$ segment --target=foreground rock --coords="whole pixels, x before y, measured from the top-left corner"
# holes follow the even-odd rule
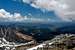
[[[57,36],[53,39],[48,41],[47,41],[42,44],[39,45],[32,48],[26,50],[75,50],[75,34],[64,34],[66,35],[62,34]]]

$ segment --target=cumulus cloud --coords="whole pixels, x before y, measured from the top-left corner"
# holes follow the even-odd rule
[[[11,14],[11,13],[4,10],[5,9],[0,9],[0,19],[2,19],[2,22],[4,18],[4,21],[10,21],[8,20],[13,21],[19,21],[24,18],[18,13]]]
[[[75,5],[74,7],[75,0],[22,0],[23,2],[31,5],[32,7],[41,9],[42,11],[44,9],[48,11],[55,11],[55,14],[64,21],[70,21],[75,20],[75,16],[73,12],[71,11],[75,11]]]
[[[16,13],[12,14],[11,13],[6,11],[7,10],[1,9],[0,10],[0,21],[8,21],[8,22],[12,21],[25,22],[29,21],[30,22],[48,22],[50,21],[46,19],[34,18],[26,16],[22,16],[20,13]],[[31,16],[32,16],[30,13],[28,14]]]
[[[62,2],[66,4],[68,7],[65,9],[61,9],[58,11],[56,11],[56,13],[62,20],[67,21],[75,21],[75,10],[74,3],[75,5],[75,0],[63,0]],[[65,7],[66,7],[66,6],[65,5]]]

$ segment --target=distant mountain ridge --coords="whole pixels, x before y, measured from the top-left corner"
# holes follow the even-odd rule
[[[75,23],[74,22],[72,23],[71,22],[69,23],[69,22],[67,23],[66,22],[63,22],[63,23],[60,22],[60,23],[47,23],[45,24],[45,23],[21,23],[21,22],[0,22],[0,30],[2,28],[4,32],[6,29],[9,29],[8,32],[12,32],[10,34],[6,35],[7,40],[9,40],[9,37],[12,37],[10,38],[10,41],[15,41],[15,42],[25,42],[25,40],[16,38],[17,37],[16,34],[14,32],[19,31],[21,34],[30,36],[33,37],[35,40],[37,40],[37,41],[44,41],[44,40],[48,40],[49,38],[53,38],[55,36],[59,34],[62,34],[62,33],[75,33]],[[0,35],[1,37],[5,36],[1,32]],[[15,37],[14,37],[15,36]],[[16,38],[16,39],[15,38]]]

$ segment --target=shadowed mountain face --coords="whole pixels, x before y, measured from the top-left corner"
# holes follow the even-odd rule
[[[21,43],[30,41],[34,40],[32,36],[28,35],[27,35],[20,30],[22,29],[9,27],[1,25],[0,26],[0,37],[4,37],[7,41],[14,42],[16,42],[20,43],[21,41]]]
[[[59,34],[60,34],[64,33],[62,34],[69,33],[74,33],[75,31],[75,25],[74,27],[75,23],[52,23],[48,24],[40,23],[20,23],[16,22],[10,23],[12,22],[7,22],[5,23],[0,23],[0,37],[5,37],[8,41],[12,42],[10,41],[17,42],[26,42],[30,41],[35,40],[39,42],[45,41],[49,39],[51,39],[55,36]]]
[[[21,26],[18,27],[17,25],[16,28],[14,24],[14,26],[12,25],[13,26],[9,25],[10,26],[4,25],[0,25],[0,37],[4,37],[7,41],[14,42],[19,42],[17,43],[22,42],[26,42],[36,40],[38,41],[43,40],[47,40],[49,36],[49,32],[46,30],[50,30],[46,28],[47,29],[35,28],[35,29],[31,27],[27,27]],[[44,33],[45,33],[45,34],[44,35]],[[47,36],[47,37],[46,38],[46,36]],[[41,39],[41,37],[42,37],[42,38]]]
[[[75,23],[67,23],[66,25],[61,27],[57,28],[57,32],[68,33],[75,33]]]

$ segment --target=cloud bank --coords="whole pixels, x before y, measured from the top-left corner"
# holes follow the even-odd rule
[[[75,20],[75,5],[74,7],[75,0],[22,0],[23,2],[31,5],[32,7],[37,8],[43,10],[51,11],[55,11],[55,13],[58,17],[64,21],[71,21]]]
[[[21,22],[47,22],[52,21],[50,19],[46,19],[34,18],[26,16],[22,16],[20,13],[16,13],[12,14],[11,13],[6,11],[7,10],[1,9],[0,10],[0,21],[11,22],[12,21],[16,22],[14,21]],[[31,14],[30,13],[30,15],[31,15]]]
[[[24,18],[18,13],[11,14],[11,13],[4,10],[5,9],[0,9],[0,21],[20,21]]]

